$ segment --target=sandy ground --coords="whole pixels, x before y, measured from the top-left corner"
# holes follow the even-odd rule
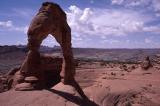
[[[157,69],[153,67],[148,69],[149,70],[144,70],[137,66],[137,68],[124,70],[119,67],[108,68],[92,69],[87,69],[84,71],[80,69],[77,73],[82,75],[77,75],[77,80],[81,79],[78,77],[82,77],[83,80],[80,80],[80,83],[82,87],[91,86],[89,85],[95,86],[99,86],[101,90],[101,88],[106,88],[108,93],[106,93],[102,101],[101,101],[100,105],[109,106],[109,104],[112,105],[116,105],[108,102],[110,101],[104,101],[109,98],[112,99],[113,99],[112,96],[117,97],[117,101],[120,103],[115,104],[121,106],[122,105],[126,106],[126,102],[129,106],[129,104],[135,106],[160,106],[160,70]],[[95,88],[91,87],[89,87],[84,89],[87,91],[90,89],[89,93],[94,92],[93,89]],[[121,102],[125,102],[121,100],[125,98],[126,100],[127,98],[125,105],[124,103],[122,104]],[[106,92],[101,91],[104,93]],[[106,96],[106,94],[107,94],[109,95]]]
[[[130,67],[132,66],[127,66],[127,69],[122,68],[118,65],[115,65],[111,66],[107,66],[100,68],[101,67],[95,68],[97,67],[87,68],[90,66],[81,67],[77,68],[76,80],[80,85],[83,89],[83,90],[90,100],[89,102],[83,101],[79,95],[76,92],[73,87],[69,87],[61,85],[58,89],[54,89],[56,88],[55,86],[52,90],[30,91],[17,91],[11,90],[0,94],[0,106],[78,106],[76,105],[85,106],[139,106],[160,106],[160,70],[156,68],[153,67],[147,70],[143,70],[138,66],[132,69]]]

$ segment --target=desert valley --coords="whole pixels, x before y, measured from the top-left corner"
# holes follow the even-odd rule
[[[19,67],[24,59],[28,50],[27,50],[26,46],[19,45],[21,46],[0,46],[0,98],[1,106],[27,106],[49,106],[52,104],[57,104],[53,106],[72,106],[78,105],[87,106],[91,105],[92,106],[160,106],[160,50],[158,49],[104,49],[82,48],[73,48],[76,70],[76,80],[80,85],[84,92],[86,94],[90,101],[89,103],[81,100],[76,91],[72,92],[71,88],[62,89],[68,93],[60,93],[53,91],[47,90],[52,88],[50,85],[46,90],[30,91],[14,91],[13,89],[9,90],[10,89],[7,82],[8,73],[14,69]],[[53,48],[42,46],[40,50],[41,54],[48,56],[61,58],[62,56],[60,47],[56,46]],[[150,65],[146,68],[142,67],[149,64],[147,63],[145,64],[144,60],[147,56],[149,57]],[[61,90],[58,84],[56,89]],[[47,64],[52,64],[51,62]]]

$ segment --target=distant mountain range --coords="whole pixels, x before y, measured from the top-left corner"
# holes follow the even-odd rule
[[[160,49],[107,49],[85,48],[73,48],[74,57],[77,58],[88,59],[92,59],[110,61],[114,60],[129,61],[138,61],[142,59],[146,56],[148,56],[152,57],[158,54],[160,54]],[[28,50],[26,46],[24,45],[15,45],[11,46],[0,46],[0,55],[4,55],[5,53],[20,52],[26,53]],[[43,53],[53,54],[54,56],[54,52],[56,54],[62,55],[60,46],[54,46],[53,48],[46,46],[41,46],[40,48],[40,52]]]
[[[142,61],[146,56],[150,56],[151,59],[155,58],[155,55],[160,54],[160,49],[105,49],[87,48],[73,48],[74,57],[75,59],[86,60],[103,61],[107,61],[114,62],[112,61],[127,62],[135,62]],[[22,45],[17,45],[9,46],[5,45],[7,46],[0,46],[0,71],[3,70],[7,70],[11,67],[20,65],[24,59],[26,55],[28,50],[26,46]],[[40,51],[41,53],[45,53],[50,54],[54,56],[62,56],[61,48],[58,46],[54,46],[53,48],[45,46],[41,46]]]

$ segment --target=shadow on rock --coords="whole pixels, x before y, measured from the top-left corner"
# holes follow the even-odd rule
[[[64,92],[52,89],[49,89],[50,92],[57,94],[62,97],[71,102],[76,104],[80,106],[100,106],[98,105],[92,101],[91,101],[88,99],[83,99],[78,96],[73,95],[66,92]]]

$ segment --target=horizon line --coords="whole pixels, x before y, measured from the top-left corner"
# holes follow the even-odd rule
[[[101,47],[103,48],[91,47],[76,47],[72,46],[73,49],[79,48],[86,49],[160,49],[160,48],[144,48],[146,47],[140,48],[113,48],[115,47],[111,48],[105,48]],[[26,46],[28,45],[19,44],[11,45],[9,44],[10,45],[3,44],[5,45],[0,44],[0,46]],[[46,47],[53,48],[57,46],[57,47],[61,47],[59,45],[49,46],[45,45],[41,45],[41,47]]]

